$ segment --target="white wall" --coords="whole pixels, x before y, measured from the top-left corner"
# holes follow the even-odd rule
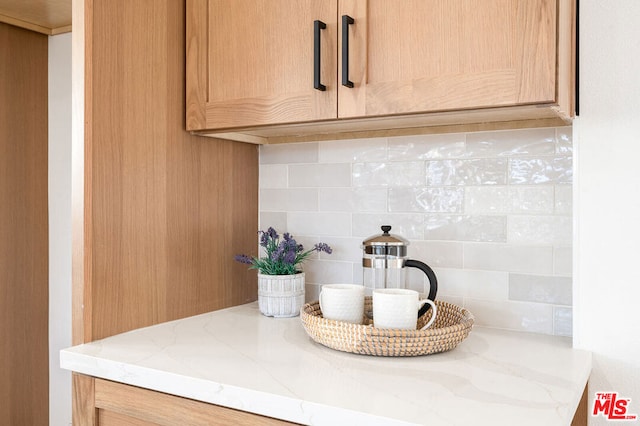
[[[640,58],[640,3],[636,0],[619,0],[614,2],[598,1],[581,2],[580,69],[580,116],[574,124],[575,176],[574,190],[575,226],[574,345],[594,352],[594,364],[590,384],[591,404],[596,391],[616,391],[626,398],[631,398],[630,413],[640,415],[640,336],[638,318],[640,302]],[[591,424],[607,424],[603,417],[591,418]]]
[[[55,426],[71,425],[71,373],[59,367],[59,350],[71,346],[71,151],[71,33],[49,37],[49,211],[49,368],[50,372],[49,395],[50,425]]]

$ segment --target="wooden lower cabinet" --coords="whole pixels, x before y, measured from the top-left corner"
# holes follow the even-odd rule
[[[74,415],[73,424],[83,426],[139,426],[158,425],[165,426],[188,425],[193,426],[216,425],[252,426],[271,425],[291,425],[292,423],[241,411],[158,392],[78,374],[74,374],[74,386],[84,391],[74,394]]]
[[[150,426],[157,425],[157,423],[150,422],[133,417],[110,411],[101,409],[98,409],[97,415],[98,423],[99,425],[128,426]]]
[[[589,413],[588,400],[588,382],[584,390],[580,401],[572,420],[571,426],[587,426],[588,422]]]
[[[275,425],[292,425],[293,423],[180,397],[74,373],[74,390],[81,390],[74,393],[73,424],[79,426],[168,426],[185,425],[194,426],[215,425],[252,426]],[[586,426],[588,417],[588,386],[587,384],[570,426]]]

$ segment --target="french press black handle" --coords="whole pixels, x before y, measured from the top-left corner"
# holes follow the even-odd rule
[[[435,302],[437,291],[437,280],[436,276],[434,272],[428,265],[423,262],[409,259],[405,263],[405,267],[414,267],[419,269],[426,274],[429,281],[430,287],[429,293],[427,298]],[[418,317],[422,316],[425,313],[432,307],[428,304],[426,304],[418,311]]]

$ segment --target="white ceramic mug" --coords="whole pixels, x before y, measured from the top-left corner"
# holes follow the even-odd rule
[[[352,284],[325,284],[322,288],[319,298],[320,307],[324,318],[341,321],[359,324],[363,323],[364,303],[364,286]]]
[[[373,290],[373,313],[374,327],[378,328],[405,329],[416,330],[419,309],[425,304],[430,304],[433,311],[430,321],[420,330],[424,330],[431,326],[436,317],[437,308],[434,302],[428,299],[419,299],[419,292],[408,289],[386,288],[388,289],[377,289]]]

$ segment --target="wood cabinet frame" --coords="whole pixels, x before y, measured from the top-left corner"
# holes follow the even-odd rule
[[[73,344],[77,345],[138,328],[250,302],[257,300],[257,276],[232,258],[237,252],[257,255],[258,203],[258,151],[256,146],[191,135],[184,130],[183,113],[185,107],[184,70],[184,0],[155,0],[151,2],[134,2],[127,0],[81,0],[73,2],[74,29],[72,36],[73,69],[72,98],[73,105],[72,154],[72,320]],[[81,380],[74,383],[76,413],[81,407],[86,391]]]

